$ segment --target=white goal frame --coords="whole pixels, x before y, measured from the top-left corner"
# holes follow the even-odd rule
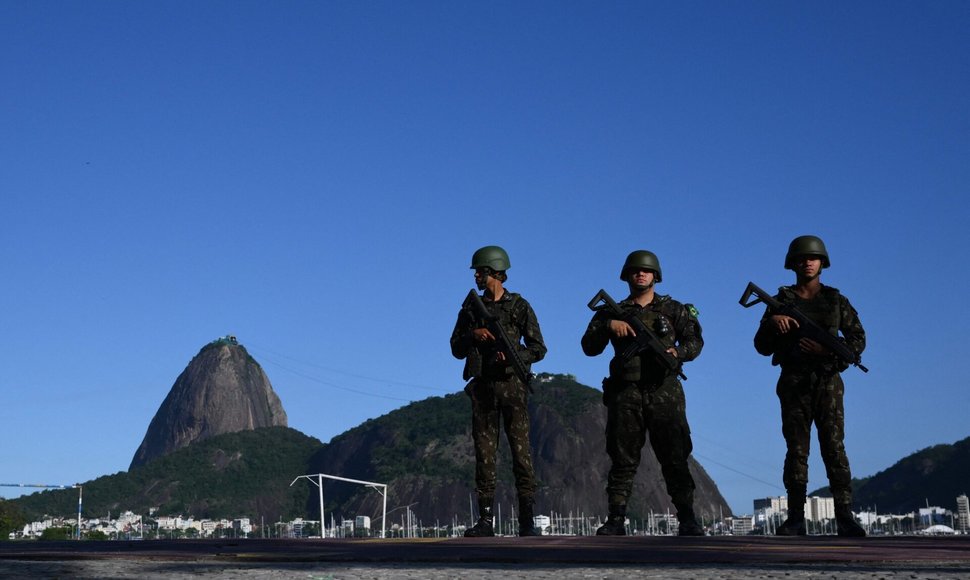
[[[382,495],[383,503],[381,538],[386,538],[387,489],[387,484],[377,483],[347,478],[328,474],[319,473],[299,476],[290,483],[291,488],[299,479],[305,478],[318,487],[321,519],[321,536],[326,537],[326,531],[324,511],[323,478],[334,480],[364,485],[372,488]]]

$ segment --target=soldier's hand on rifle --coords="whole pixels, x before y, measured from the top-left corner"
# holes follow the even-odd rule
[[[799,347],[802,352],[818,356],[822,356],[829,355],[832,351],[816,341],[806,337],[804,337],[799,340]]]
[[[772,326],[777,333],[781,334],[785,334],[799,328],[798,321],[791,317],[783,315],[772,315],[770,318]]]
[[[478,343],[491,342],[496,340],[495,336],[486,328],[478,328],[473,330],[473,340]]]
[[[679,356],[678,352],[675,347],[671,347],[667,349],[666,348],[666,352],[670,354],[675,359],[679,358]]]
[[[616,337],[635,337],[636,333],[630,324],[622,320],[609,320],[609,329]]]

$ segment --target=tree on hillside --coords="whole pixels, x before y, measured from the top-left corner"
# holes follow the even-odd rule
[[[0,540],[6,540],[11,532],[20,531],[27,522],[27,519],[18,507],[5,500],[0,499]]]
[[[68,540],[73,538],[73,530],[68,527],[49,527],[44,529],[38,539],[46,541],[53,541]]]

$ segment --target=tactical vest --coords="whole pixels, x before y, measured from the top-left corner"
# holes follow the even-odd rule
[[[835,337],[839,337],[839,328],[841,321],[841,296],[838,289],[824,285],[818,295],[810,300],[801,299],[795,293],[792,287],[783,287],[779,289],[778,300],[785,304],[793,305],[806,316]],[[835,362],[837,358],[834,354],[829,357],[816,357],[802,353],[798,345],[799,333],[795,332],[790,336],[782,337],[781,341],[772,358],[772,364],[808,366]]]
[[[649,352],[645,352],[633,357],[624,364],[618,354],[623,352],[633,341],[633,339],[610,337],[616,354],[610,361],[610,377],[613,379],[632,382],[656,384],[663,381],[667,373],[667,369]],[[629,303],[620,304],[627,311],[638,308],[637,316],[658,338],[666,348],[676,347],[676,334],[671,317],[664,313],[664,307],[669,297],[657,295],[659,302],[656,310],[649,305],[643,309]]]
[[[502,379],[515,375],[511,365],[494,363],[499,346],[497,342],[486,345],[475,345],[467,357],[463,377],[467,380],[474,377],[496,379]],[[493,314],[498,315],[501,325],[509,337],[515,344],[521,335],[520,329],[524,310],[518,307],[521,297],[518,293],[507,292],[509,299],[503,299],[497,302],[485,302],[485,307]],[[486,327],[483,321],[476,320],[471,328],[482,328]]]

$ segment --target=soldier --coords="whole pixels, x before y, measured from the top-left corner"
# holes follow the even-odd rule
[[[500,349],[495,337],[469,307],[463,307],[460,311],[450,340],[453,356],[466,360],[463,375],[464,380],[472,379],[464,389],[472,400],[472,433],[476,458],[476,489],[479,508],[479,521],[464,533],[466,537],[494,536],[494,520],[493,507],[496,484],[496,457],[501,418],[505,425],[506,435],[510,446],[519,507],[519,536],[539,535],[534,526],[534,498],[536,486],[529,439],[530,423],[527,401],[527,385],[515,374],[508,358]],[[497,317],[525,365],[540,361],[547,352],[535,313],[525,298],[504,289],[510,262],[505,250],[497,246],[486,246],[473,253],[471,265],[478,290],[484,290],[483,301],[487,310]]]
[[[816,341],[800,335],[797,320],[766,311],[754,339],[755,348],[761,355],[772,356],[772,364],[782,366],[776,390],[781,405],[783,434],[787,447],[783,478],[788,495],[789,518],[777,529],[778,536],[806,535],[804,506],[806,499],[811,428],[813,421],[817,428],[820,447],[834,500],[838,536],[865,537],[865,531],[855,520],[851,510],[850,468],[844,446],[844,385],[839,373],[849,366]],[[795,272],[795,285],[780,288],[776,300],[791,305],[836,337],[841,333],[846,345],[859,356],[865,348],[865,333],[857,313],[846,297],[837,290],[820,282],[821,270],[830,266],[829,256],[822,240],[816,236],[807,235],[794,238],[789,247],[783,266]]]
[[[695,484],[688,467],[688,459],[692,449],[684,392],[676,372],[672,372],[650,352],[641,352],[624,363],[620,355],[630,343],[635,332],[629,323],[611,317],[606,311],[599,311],[593,317],[581,341],[584,353],[589,356],[600,355],[611,341],[616,352],[610,364],[610,375],[603,383],[603,398],[608,410],[606,433],[608,453],[612,462],[607,485],[609,515],[606,523],[597,530],[597,535],[624,535],[627,504],[648,432],[652,447],[661,466],[667,490],[676,509],[679,522],[679,535],[692,536],[705,535],[695,518],[693,503]],[[626,312],[634,314],[661,339],[669,354],[681,362],[691,361],[698,356],[704,344],[696,308],[655,292],[655,284],[662,281],[662,273],[657,255],[649,251],[637,250],[628,255],[619,277],[629,285],[630,296],[617,304]]]

